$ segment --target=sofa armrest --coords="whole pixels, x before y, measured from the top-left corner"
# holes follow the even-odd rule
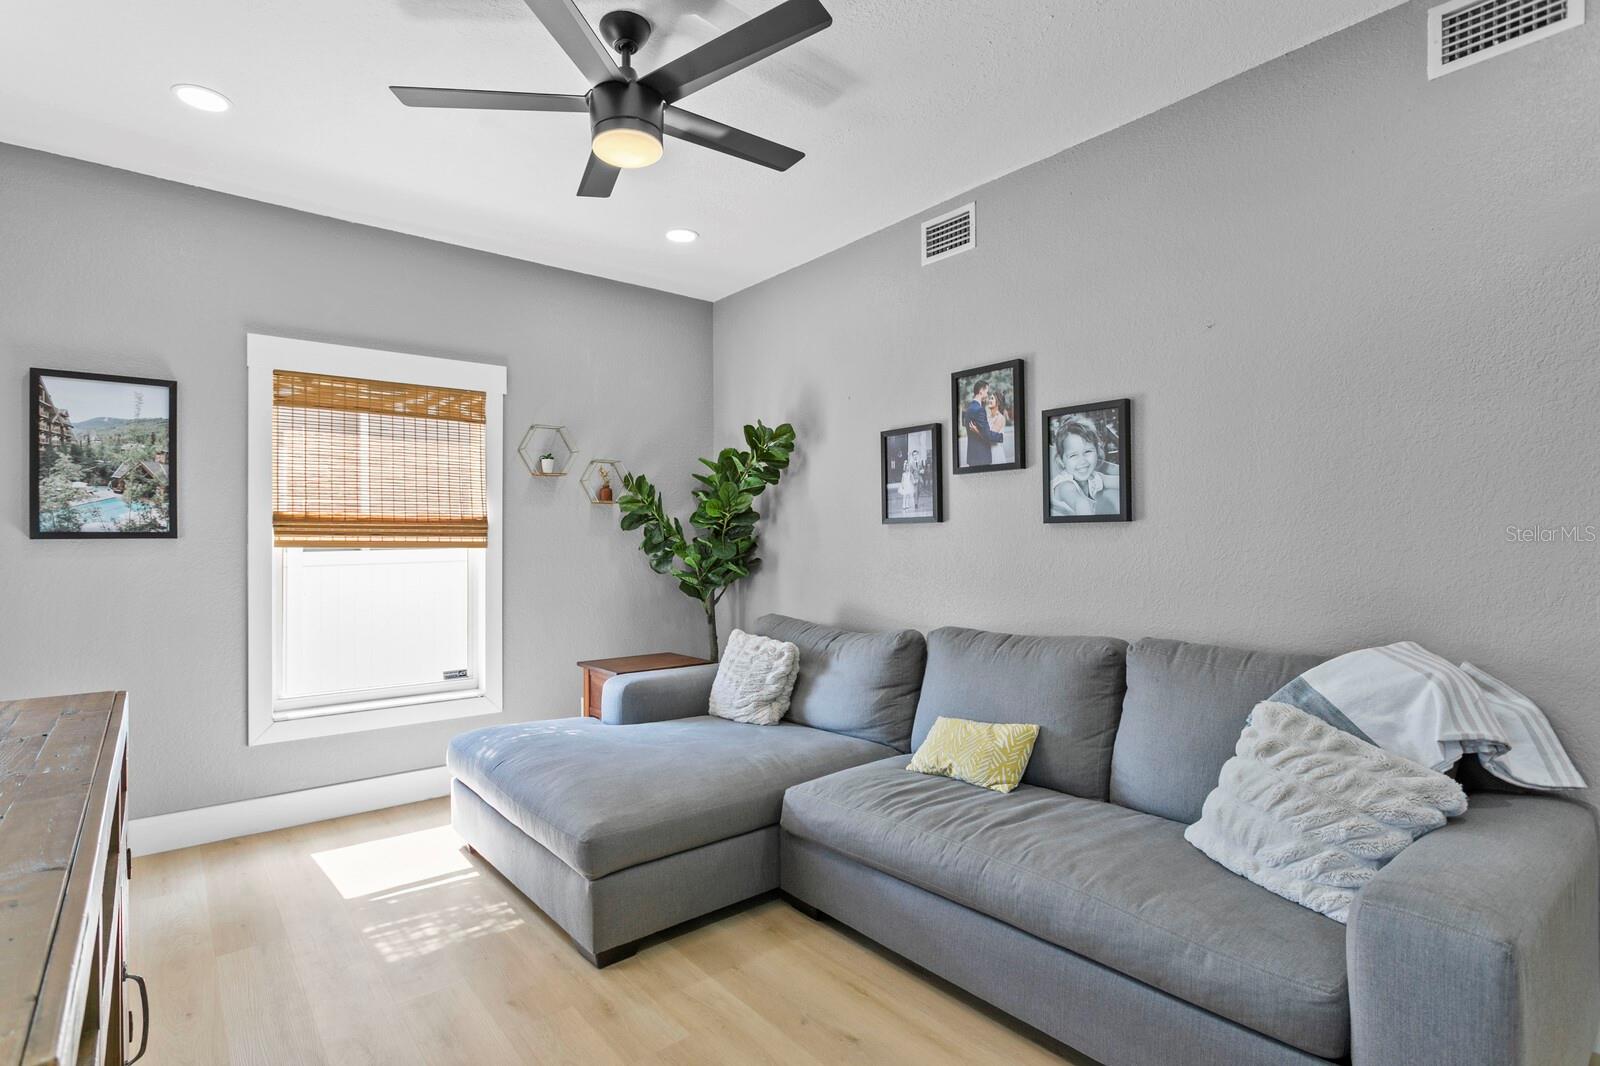
[[[1594,814],[1586,807],[1558,798],[1475,793],[1468,813],[1411,844],[1360,891],[1350,914],[1346,942],[1352,1025],[1352,1066],[1391,1064],[1458,1066],[1587,1066],[1600,1020],[1600,864]]]
[[[607,679],[602,689],[601,719],[604,724],[615,725],[639,724],[708,714],[710,689],[717,673],[717,663],[703,665],[623,674]]]

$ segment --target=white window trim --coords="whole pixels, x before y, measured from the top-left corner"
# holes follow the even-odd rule
[[[503,398],[506,391],[506,369],[500,366],[265,335],[247,333],[247,501],[248,689],[247,744],[258,745],[499,713],[503,705],[502,668],[502,574]],[[330,374],[481,391],[486,395],[485,443],[489,528],[484,558],[484,669],[482,691],[413,696],[328,707],[315,717],[273,717],[274,641],[274,558],[271,516],[272,468],[271,439],[272,376],[275,370]]]

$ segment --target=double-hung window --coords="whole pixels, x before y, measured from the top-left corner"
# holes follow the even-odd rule
[[[248,736],[255,744],[489,713],[500,708],[499,503],[502,405],[506,372],[502,367],[257,335],[248,336],[249,408],[250,707]]]

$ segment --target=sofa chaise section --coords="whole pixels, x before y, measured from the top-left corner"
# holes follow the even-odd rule
[[[453,776],[530,838],[586,878],[599,878],[624,868],[775,825],[786,787],[857,764],[894,755],[892,748],[787,723],[761,728],[705,715],[632,727],[612,727],[587,717],[489,727],[459,735],[451,741],[446,762]]]
[[[776,827],[788,786],[908,751],[910,722],[925,655],[923,637],[914,631],[863,635],[772,616],[756,624],[792,630],[813,685],[797,692],[789,720],[770,727],[730,721],[705,714],[715,666],[642,673],[609,678],[602,693],[602,717],[527,722],[472,731],[453,738],[446,756],[452,780],[452,821],[461,837],[567,932],[590,961],[599,966],[626,956],[642,937],[778,887]]]
[[[564,928],[597,966],[625,955],[616,950],[648,934],[776,887],[776,823],[787,786],[852,765],[895,755],[894,750],[872,742],[793,725],[755,726],[703,716],[629,726],[610,726],[586,717],[491,727],[462,734],[452,740],[446,760],[452,775],[453,820],[464,839]],[[648,892],[628,891],[637,882]]]

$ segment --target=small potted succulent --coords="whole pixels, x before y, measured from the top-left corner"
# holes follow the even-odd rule
[[[538,458],[538,463],[541,474],[548,475],[554,474],[556,463],[554,454],[551,452],[545,452]]]

